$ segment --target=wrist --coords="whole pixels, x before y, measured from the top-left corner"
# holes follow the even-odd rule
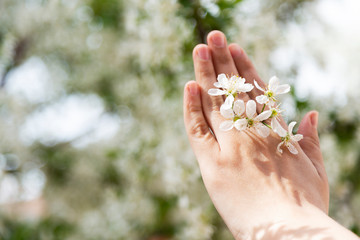
[[[333,240],[342,239],[355,240],[359,238],[350,231],[339,224],[322,211],[314,206],[300,207],[296,206],[283,217],[276,217],[272,220],[266,220],[259,224],[253,226],[245,232],[238,232],[235,236],[236,240],[260,240],[297,239],[335,239]]]

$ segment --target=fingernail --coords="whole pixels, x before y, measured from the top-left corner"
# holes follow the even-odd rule
[[[192,96],[194,96],[198,95],[199,91],[198,87],[196,83],[190,83],[188,86],[189,91]]]
[[[209,52],[208,48],[204,46],[205,47],[200,47],[197,52],[199,57],[200,57],[200,59],[204,60],[208,60],[209,58]]]
[[[220,48],[223,47],[224,47],[225,41],[224,37],[223,35],[219,33],[220,34],[215,34],[211,37],[212,41],[215,46]]]
[[[311,124],[316,127],[317,127],[318,121],[318,112],[313,112],[310,117]]]

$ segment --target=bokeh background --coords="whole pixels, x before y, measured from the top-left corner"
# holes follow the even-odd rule
[[[359,0],[69,0],[0,0],[0,239],[74,239],[142,239],[155,240],[178,239],[233,239],[212,205],[202,183],[198,167],[184,131],[182,116],[182,93],[185,82],[194,78],[191,55],[193,46],[204,41],[208,32],[216,28],[225,32],[231,42],[238,42],[253,60],[262,78],[266,81],[274,75],[293,86],[292,95],[282,100],[287,120],[300,120],[306,111],[316,108],[320,113],[319,128],[322,148],[331,189],[331,216],[356,233],[360,233],[360,90],[360,14]]]

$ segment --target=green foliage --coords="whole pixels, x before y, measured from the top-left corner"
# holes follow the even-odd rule
[[[232,23],[232,19],[230,13],[238,4],[242,2],[242,0],[219,0],[214,2],[212,8],[214,12],[209,11],[206,7],[201,4],[199,0],[179,0],[180,5],[183,7],[179,9],[179,14],[184,17],[194,25],[193,31],[196,42],[205,43],[207,34],[213,30],[224,30]],[[192,47],[188,45],[184,48],[188,50],[192,48]]]
[[[115,112],[116,112],[117,108],[118,103],[119,104],[118,100],[117,95],[113,86],[114,81],[116,81],[118,77],[116,77],[110,74],[104,74],[101,79],[97,82],[97,87],[96,85],[98,95],[104,100],[108,111]]]
[[[103,22],[104,26],[111,27],[115,29],[120,29],[122,26],[122,5],[121,1],[117,0],[91,0],[90,5],[94,12],[95,21],[98,21]]]
[[[353,168],[347,169],[344,171],[342,176],[341,177],[343,182],[350,183],[352,192],[352,194],[355,194],[356,192],[360,192],[360,151],[359,153],[356,160],[356,161],[352,167]]]
[[[54,218],[48,218],[44,219],[37,223],[21,222],[15,222],[6,218],[2,218],[2,224],[3,230],[0,234],[0,238],[3,240],[39,240],[43,239],[50,240],[62,240],[69,236],[74,230],[74,226],[71,224],[63,220]]]
[[[161,86],[164,90],[165,94],[164,98],[170,98],[170,97],[174,98],[179,97],[181,91],[178,87],[178,77],[174,71],[168,66],[164,65],[159,66],[152,69],[153,74],[155,74],[158,76],[162,75],[161,76],[160,81]]]
[[[103,185],[113,187],[121,192],[126,186],[126,179],[121,176],[115,165],[116,161],[120,156],[120,152],[116,149],[112,150],[109,150],[106,154],[106,160],[102,166],[101,172],[102,182]]]
[[[355,225],[353,225],[350,229],[351,231],[358,235],[360,235],[360,227]]]
[[[355,140],[356,135],[356,131],[359,125],[359,121],[356,119],[351,120],[353,121],[348,121],[340,120],[335,112],[331,112],[333,113],[330,113],[331,124],[330,128],[334,133],[338,140],[339,144],[344,145],[346,145]]]
[[[173,237],[176,232],[177,232],[177,228],[178,226],[174,224],[171,220],[171,212],[175,206],[177,202],[177,197],[175,196],[154,196],[153,199],[156,209],[156,219],[154,219],[154,223],[153,235],[158,236],[162,236]]]
[[[71,169],[74,163],[76,158],[73,151],[68,144],[60,144],[52,146],[47,146],[40,144],[33,146],[34,150],[36,154],[43,163],[44,165],[44,169],[49,179],[48,180],[55,184],[62,185],[67,183],[68,178],[71,173]]]

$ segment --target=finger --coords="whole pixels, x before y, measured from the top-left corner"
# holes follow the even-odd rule
[[[200,89],[198,85],[195,81],[191,81],[186,84],[184,91],[184,120],[187,133],[190,143],[199,162],[201,165],[200,161],[204,161],[215,154],[219,151],[219,147],[217,142],[215,138],[210,131],[209,127],[207,123],[202,109],[201,96]]]
[[[233,43],[229,45],[229,50],[234,61],[236,67],[240,75],[246,79],[247,81],[255,86],[254,81],[255,79],[259,85],[264,89],[266,88],[266,84],[261,80],[257,73],[255,68],[246,53],[238,44]],[[248,95],[253,99],[255,100],[255,97],[262,94],[262,91],[258,89],[255,87]]]
[[[321,152],[318,134],[317,130],[318,114],[316,111],[311,111],[305,115],[301,122],[299,126],[298,133],[303,135],[303,139],[299,142],[300,146],[304,152],[312,162],[321,177],[326,177],[325,169]]]
[[[224,101],[223,96],[211,96],[207,93],[210,88],[214,88],[214,83],[216,80],[216,76],[210,53],[208,46],[204,44],[200,44],[195,47],[193,51],[193,57],[196,79],[196,81],[199,85],[201,89],[201,98],[203,111],[207,122],[218,138],[220,121],[222,118],[220,114],[220,108]]]
[[[261,79],[258,75],[255,68],[250,59],[247,55],[246,52],[237,44],[233,43],[229,45],[229,50],[234,60],[234,62],[240,75],[245,78],[248,82],[254,85],[254,89],[250,92],[248,94],[251,99],[256,100],[256,97],[264,94],[264,92],[258,89],[255,85],[254,80],[255,80],[262,89],[266,89],[267,85]],[[257,111],[258,113],[262,112],[263,108],[263,105],[259,104],[257,104]],[[286,126],[286,124],[282,117],[281,116],[277,118],[279,119],[282,126]],[[269,107],[266,107],[265,110],[269,110]]]
[[[250,59],[247,55],[245,51],[238,45],[234,43],[233,43],[229,45],[229,50],[232,57],[234,61],[236,67],[240,75],[245,78],[247,82],[252,84],[255,86],[254,79],[259,84],[261,88],[265,89],[266,88],[266,84],[261,80],[257,73],[255,68],[252,63]],[[255,100],[257,95],[258,96],[263,94],[263,92],[262,91],[255,87],[251,92],[247,93],[251,99]],[[258,104],[257,108],[257,112],[260,113],[262,110],[262,105]]]
[[[205,44],[198,44],[193,50],[193,57],[195,72],[197,79],[197,81],[201,88],[207,89],[214,88],[214,83],[216,80],[216,76],[217,78],[215,71],[211,57],[211,53],[209,47]]]
[[[218,31],[213,31],[208,34],[207,39],[208,44],[210,49],[213,62],[216,74],[217,75],[223,73],[229,76],[235,75],[239,75],[239,74],[236,67],[228,47],[227,46],[227,41],[225,36],[222,32]],[[245,101],[249,100],[249,98],[246,93],[242,93],[238,96]]]

